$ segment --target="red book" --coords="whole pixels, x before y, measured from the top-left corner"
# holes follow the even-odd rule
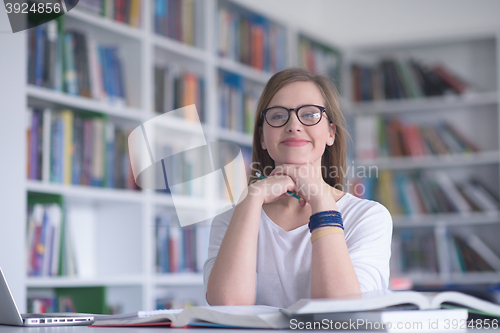
[[[442,65],[436,65],[433,70],[436,74],[449,86],[456,92],[459,94],[461,94],[465,92],[467,88],[467,83],[462,80],[456,76],[454,75],[447,69]]]

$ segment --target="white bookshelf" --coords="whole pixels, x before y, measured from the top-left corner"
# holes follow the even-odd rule
[[[499,120],[500,104],[500,31],[492,30],[459,35],[444,36],[415,41],[362,46],[346,50],[346,59],[343,71],[343,86],[346,93],[342,102],[345,112],[354,126],[358,117],[381,116],[397,116],[416,124],[443,119],[451,122],[467,137],[481,148],[480,152],[416,157],[383,157],[367,160],[354,158],[354,167],[367,167],[374,166],[381,170],[390,170],[394,172],[444,170],[452,180],[457,181],[472,175],[484,182],[497,196],[500,192],[500,124]],[[450,95],[412,99],[353,102],[354,93],[350,66],[354,63],[364,63],[371,64],[385,57],[405,59],[412,57],[427,64],[442,63],[455,74],[482,89],[462,95]],[[393,253],[391,265],[391,279],[408,279],[415,285],[486,284],[500,284],[500,272],[453,272],[447,263],[450,259],[449,249],[441,245],[446,243],[445,233],[460,229],[475,233],[500,257],[500,248],[491,236],[500,232],[500,211],[486,211],[467,214],[451,213],[427,214],[411,216],[393,215],[395,238],[403,230],[429,230],[435,238],[438,272],[401,273],[398,253]]]
[[[26,34],[2,35],[0,44],[12,46],[12,56],[4,52],[0,66],[17,78],[15,82],[0,81],[0,85],[10,89],[0,89],[0,95],[18,112],[15,117],[2,111],[1,118],[2,140],[12,140],[12,149],[1,144],[3,156],[10,156],[16,163],[0,166],[8,191],[2,190],[0,203],[7,219],[20,222],[13,224],[1,224],[0,243],[9,245],[15,255],[0,253],[0,263],[5,271],[20,311],[26,310],[26,294],[37,290],[64,287],[107,286],[108,302],[122,304],[124,312],[154,309],[156,297],[177,292],[195,297],[203,304],[204,300],[202,275],[198,273],[182,273],[158,274],[154,272],[154,218],[157,212],[175,209],[171,196],[156,193],[150,190],[135,191],[49,183],[47,173],[41,181],[25,181],[25,110],[29,104],[55,109],[66,108],[103,114],[118,122],[134,127],[155,117],[153,65],[175,64],[201,74],[205,80],[205,121],[203,128],[207,141],[227,140],[249,147],[252,143],[251,135],[220,128],[218,110],[218,71],[222,70],[238,74],[252,85],[263,86],[272,74],[217,55],[217,0],[195,0],[202,8],[203,14],[201,47],[192,46],[155,34],[152,28],[153,1],[142,1],[142,26],[138,28],[86,13],[75,8],[65,17],[66,27],[74,27],[103,42],[112,42],[121,46],[120,55],[124,63],[127,91],[131,104],[125,108],[82,97],[69,95],[26,84]],[[84,212],[95,233],[95,246],[90,250],[103,255],[95,256],[93,262],[94,275],[89,277],[58,277],[44,278],[26,277],[24,259],[26,212],[26,195],[28,191],[63,195],[68,205],[69,213]],[[421,43],[381,45],[343,51],[342,88],[342,107],[348,117],[361,115],[394,113],[419,114],[448,113],[456,109],[469,111],[480,108],[491,114],[498,114],[500,73],[492,81],[495,88],[485,93],[451,98],[427,98],[416,101],[399,101],[364,103],[350,103],[350,74],[347,67],[356,56],[370,54],[375,57],[396,50],[411,52],[420,48],[440,47],[439,42],[423,41]],[[416,161],[401,159],[366,161],[361,163],[392,169],[431,168],[454,168],[470,170],[479,165],[498,175],[500,131],[496,130],[495,143],[489,142],[491,149],[472,155],[430,157]],[[470,226],[474,224],[498,225],[499,214],[478,214],[469,217],[452,215],[438,216],[421,216],[418,220],[394,217],[395,230],[404,226],[419,228]],[[500,282],[499,274],[455,275],[426,274],[412,277],[414,282],[437,283],[472,281]],[[301,32],[288,23],[276,22],[287,30],[287,66],[297,66],[297,42]],[[213,210],[211,199],[202,200],[185,196],[176,207],[192,212]],[[166,130],[177,135],[191,135],[197,131],[192,124],[181,119],[172,119],[164,125]],[[481,35],[462,39],[451,37],[443,41],[470,48]],[[485,35],[489,43],[498,43],[498,36],[494,33]],[[8,138],[2,133],[13,133]],[[2,23],[8,23],[6,15]],[[499,124],[497,115],[495,126]]]

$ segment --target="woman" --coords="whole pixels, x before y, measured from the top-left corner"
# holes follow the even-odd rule
[[[260,98],[255,119],[252,166],[247,195],[232,209],[216,217],[212,223],[208,258],[204,265],[204,282],[207,301],[210,305],[264,305],[287,307],[302,298],[326,298],[349,295],[376,289],[387,289],[388,285],[392,222],[391,216],[385,207],[374,201],[358,198],[335,187],[342,188],[346,157],[344,119],[338,104],[338,95],[332,82],[321,76],[314,76],[304,69],[291,68],[277,73],[268,81]],[[301,200],[289,195],[287,190],[299,194]],[[260,179],[255,176],[256,171],[268,178]]]

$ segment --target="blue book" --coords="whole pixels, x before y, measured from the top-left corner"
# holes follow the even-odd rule
[[[403,208],[405,215],[412,215],[413,213],[411,209],[411,205],[409,204],[407,194],[405,190],[406,186],[407,179],[406,175],[405,175],[401,173],[396,173],[395,178],[396,186],[398,194],[397,196]]]
[[[113,56],[113,47],[106,47],[105,50],[105,65],[107,70],[109,85],[108,84],[109,90],[109,95],[111,98],[111,100],[113,100],[118,96],[117,91],[117,87],[115,71],[115,66]]]
[[[39,86],[43,86],[43,72],[45,60],[44,58],[45,50],[45,37],[46,33],[44,24],[43,24],[36,27],[36,48],[35,71],[35,85]]]
[[[110,97],[109,76],[108,69],[106,65],[107,61],[106,63],[105,47],[99,44],[97,46],[101,71],[102,81],[103,87],[107,97]]]

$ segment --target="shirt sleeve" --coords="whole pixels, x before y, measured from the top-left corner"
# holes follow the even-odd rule
[[[346,235],[346,240],[352,264],[357,276],[361,292],[376,290],[383,290],[388,289],[389,284],[391,247],[392,233],[393,227],[392,218],[388,210],[382,204],[375,202],[361,213]]]
[[[203,269],[203,274],[204,292],[205,298],[207,293],[207,286],[208,280],[219,250],[221,244],[233,214],[235,208],[232,208],[222,213],[221,213],[214,218],[211,224],[210,234],[209,239],[208,256],[204,264]]]

